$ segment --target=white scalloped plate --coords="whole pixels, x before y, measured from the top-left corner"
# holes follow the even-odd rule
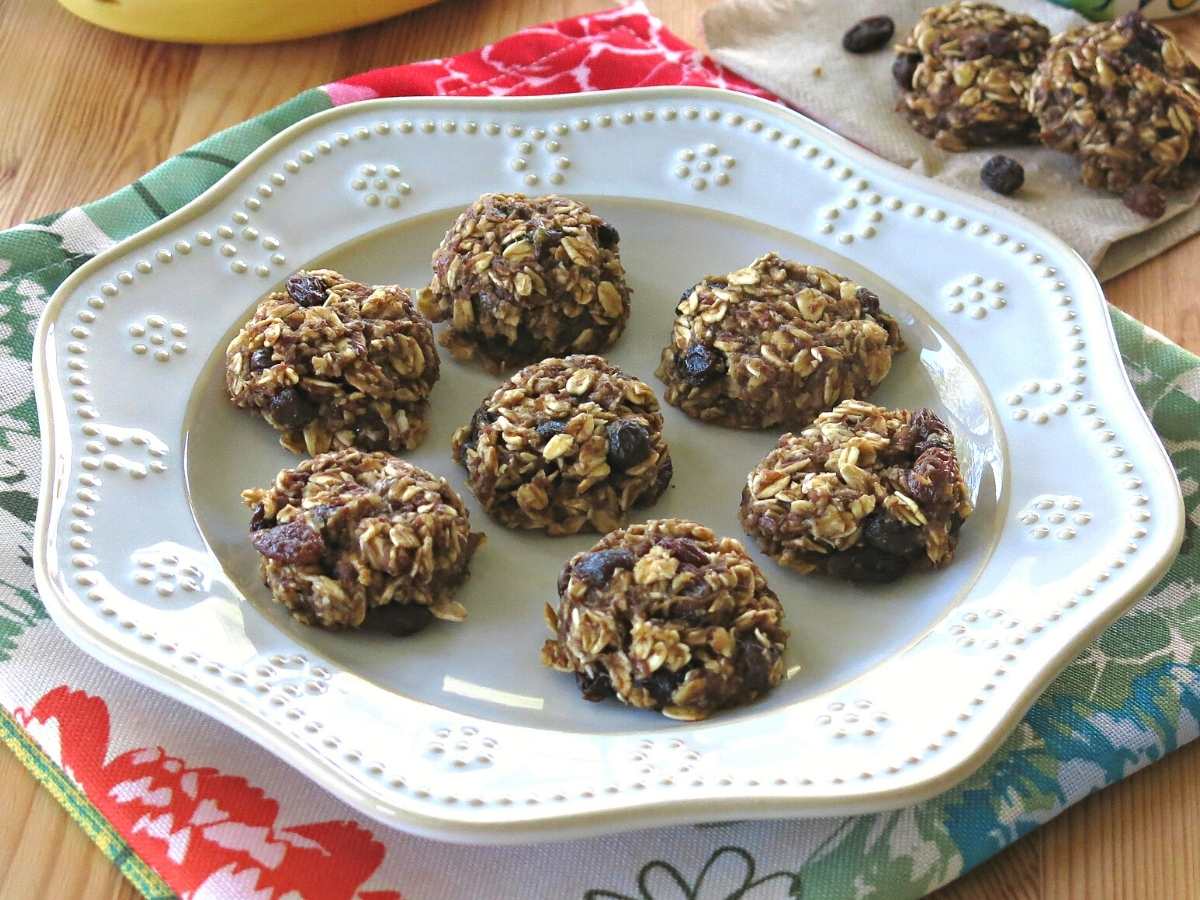
[[[376,100],[317,114],[270,140],[197,201],[77,270],[53,297],[36,337],[38,399],[46,450],[35,559],[41,595],[62,630],[100,660],[239,729],[366,814],[424,835],[477,842],[517,842],[686,821],[864,812],[915,802],[948,788],[986,758],[1059,668],[1162,574],[1182,539],[1182,503],[1173,469],[1126,381],[1099,286],[1086,265],[1058,239],[1022,219],[894,168],[786,109],[745,96],[705,89],[660,89],[531,99]],[[834,268],[872,286],[900,319],[909,345],[877,397],[886,404],[935,406],[952,423],[977,507],[952,568],[875,590],[796,576],[760,559],[792,627],[788,679],[764,702],[695,724],[579,698],[572,679],[539,666],[543,606],[562,561],[594,538],[553,539],[504,531],[472,504],[473,520],[490,534],[462,596],[471,618],[403,641],[306,629],[281,614],[257,579],[237,493],[292,461],[266,426],[223,401],[220,362],[225,342],[259,297],[295,268],[317,260],[365,281],[422,284],[430,252],[458,209],[485,190],[559,190],[586,199],[618,226],[635,296],[634,321],[611,357],[649,382],[676,295],[704,274],[730,270],[769,248]],[[677,481],[653,515],[688,515],[734,536],[741,478],[775,438],[701,426],[667,408]],[[432,436],[411,458],[463,487],[447,438],[495,381],[448,359],[435,393]]]

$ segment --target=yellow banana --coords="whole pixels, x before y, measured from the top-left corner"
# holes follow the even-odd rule
[[[393,16],[430,3],[435,0],[119,0],[58,0],[63,7],[92,24],[125,34],[156,40],[195,43],[259,43],[301,38],[348,29]]]

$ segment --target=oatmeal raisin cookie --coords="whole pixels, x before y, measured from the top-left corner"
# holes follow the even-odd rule
[[[663,349],[657,374],[666,386],[665,399],[696,419],[728,426],[752,429],[803,424],[841,400],[868,396],[890,371],[893,354],[904,347],[896,320],[880,310],[878,297],[864,287],[819,267],[788,261],[771,252],[743,268],[722,276],[709,276],[685,292],[676,306],[670,343]]]
[[[261,573],[273,596],[299,621],[331,629],[369,627],[405,635],[421,629],[432,617],[459,622],[467,613],[452,593],[468,575],[468,563],[484,536],[471,531],[468,510],[444,479],[387,454],[349,449],[322,454],[280,472],[272,486],[243,490],[242,499],[252,510],[250,541],[261,556]]]
[[[926,9],[912,32],[897,46],[893,74],[902,91],[897,107],[918,133],[933,139],[941,149],[960,152],[972,146],[1033,141],[1037,125],[1026,104],[1030,78],[1049,42],[1049,30],[1029,16],[1010,13],[998,6],[982,2],[954,2]]]
[[[660,710],[672,719],[699,720],[720,709],[749,702],[778,685],[784,674],[783,656],[788,635],[782,626],[783,609],[759,568],[736,539],[718,537],[702,525],[678,519],[662,519],[636,525],[606,535],[588,551],[576,555],[564,566],[559,581],[559,608],[546,606],[546,620],[554,635],[542,648],[542,663],[560,671],[574,673],[585,700],[600,700],[612,696],[633,707]]]
[[[477,358],[488,371],[498,372],[551,356],[602,351],[614,343],[623,331],[630,312],[630,293],[619,257],[617,230],[581,203],[559,195],[529,197],[519,194],[484,194],[459,216],[433,255],[433,281],[419,295],[420,309],[434,322],[450,322],[438,339],[457,359]]]
[[[1081,178],[1086,185],[1123,193],[1136,184],[1152,184],[1167,188],[1178,186],[1193,174],[1200,155],[1196,132],[1200,114],[1200,70],[1184,53],[1173,38],[1134,11],[1114,21],[1086,25],[1056,36],[1034,78],[1028,105],[1040,124],[1042,141],[1048,146],[1078,156],[1082,166]]]
[[[467,424],[453,435],[453,457],[466,468],[469,485],[485,509],[500,522],[512,528],[541,529],[552,535],[571,534],[587,529],[603,533],[619,526],[631,508],[655,502],[671,480],[672,467],[657,401],[649,386],[597,356],[577,355],[563,359],[551,358],[520,370],[485,399]]]
[[[962,522],[973,512],[955,454],[955,441],[949,430],[931,410],[890,410],[859,401],[848,401],[820,416],[803,432],[782,435],[777,446],[748,475],[739,511],[743,527],[769,557],[802,573],[819,571],[856,581],[885,582],[893,580],[918,563],[940,568],[951,562]]]
[[[293,274],[282,290],[270,293],[226,348],[226,386],[233,404],[258,413],[280,433],[280,443],[292,452],[315,454],[333,449],[396,450],[415,448],[427,431],[428,398],[439,375],[439,361],[430,325],[417,311],[407,291],[395,285],[370,286],[354,282],[328,269]]]

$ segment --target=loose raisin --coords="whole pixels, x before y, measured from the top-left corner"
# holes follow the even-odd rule
[[[632,569],[636,561],[631,551],[623,548],[615,548],[585,554],[575,563],[572,570],[575,575],[590,585],[599,586],[606,584],[618,569]]]
[[[593,702],[598,702],[613,696],[614,692],[608,672],[603,669],[598,669],[594,675],[590,675],[584,672],[576,672],[576,680],[584,699]]]
[[[620,419],[609,424],[607,428],[607,437],[608,443],[607,460],[611,468],[622,471],[634,467],[646,459],[652,452],[651,440],[648,430],[641,422],[627,419]]]
[[[683,353],[676,356],[676,365],[684,382],[695,387],[700,387],[724,375],[727,364],[723,353],[719,350],[703,344],[693,343],[688,346]]]
[[[411,636],[425,629],[433,621],[433,616],[428,607],[416,604],[392,601],[382,606],[374,607],[368,611],[364,624],[365,628],[390,634],[397,637]]]
[[[288,428],[301,427],[316,417],[318,411],[317,406],[310,401],[301,389],[290,387],[286,387],[271,398],[268,411],[271,419],[275,424]]]
[[[981,169],[980,175],[982,183],[991,190],[1002,195],[1011,195],[1023,185],[1025,176],[1023,166],[1013,158],[998,153],[986,161]]]
[[[921,530],[896,518],[883,510],[879,510],[867,519],[863,526],[863,541],[869,546],[882,552],[904,557],[911,556],[923,548]]]
[[[829,574],[855,582],[886,583],[898,578],[909,568],[909,562],[905,558],[867,548],[859,548],[832,554],[828,560],[827,567]]]
[[[1124,193],[1122,200],[1124,205],[1136,213],[1150,219],[1159,219],[1165,214],[1167,201],[1165,193],[1155,185],[1147,184],[1136,184]]]
[[[328,289],[323,279],[311,275],[297,274],[290,277],[286,283],[286,291],[294,302],[303,307],[310,307],[323,304],[326,300]]]
[[[250,357],[250,367],[251,371],[260,371],[269,368],[273,363],[273,353],[271,349],[263,347],[253,352]]]
[[[922,60],[921,53],[905,53],[897,56],[892,66],[892,75],[897,84],[904,90],[912,89],[913,81],[916,71]]]
[[[317,562],[323,554],[325,546],[322,536],[301,520],[294,520],[285,524],[255,531],[251,534],[251,542],[261,555],[284,564],[307,565]]]
[[[618,230],[608,223],[601,223],[597,229],[597,237],[601,248],[610,249],[616,246],[619,242],[620,238]]]
[[[895,29],[894,21],[887,15],[867,17],[861,20],[844,33],[842,44],[844,49],[853,53],[867,53],[881,49],[892,39]]]

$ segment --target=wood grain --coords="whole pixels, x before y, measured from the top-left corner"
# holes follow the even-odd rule
[[[527,25],[596,8],[606,0],[450,0],[387,22],[338,35],[269,46],[211,47],[153,44],[110,34],[77,21],[50,0],[0,0],[0,225],[12,224],[102,195],[128,183],[158,162],[209,134],[277,104],[305,88],[367,69],[467,50]],[[1086,800],[937,894],[939,900],[1159,900],[1198,896],[1200,881],[1200,745],[1187,747],[1141,773]],[[0,791],[6,802],[0,821],[0,897],[46,896],[51,884],[55,898],[136,898],[136,892],[11,755],[0,750]],[[1200,295],[1190,288],[1200,279],[1200,239],[1193,239],[1105,286],[1110,301],[1192,350],[1200,352]],[[654,9],[674,31],[692,42],[700,42],[700,12],[713,0],[653,0]],[[1200,50],[1200,18],[1173,26],[1192,52]]]
[[[0,794],[4,799],[4,809],[0,816],[0,897],[18,900],[22,898],[53,897],[63,900],[88,899],[136,900],[140,895],[118,870],[96,847],[81,828],[72,821],[53,796],[38,784],[14,755],[0,747]]]

